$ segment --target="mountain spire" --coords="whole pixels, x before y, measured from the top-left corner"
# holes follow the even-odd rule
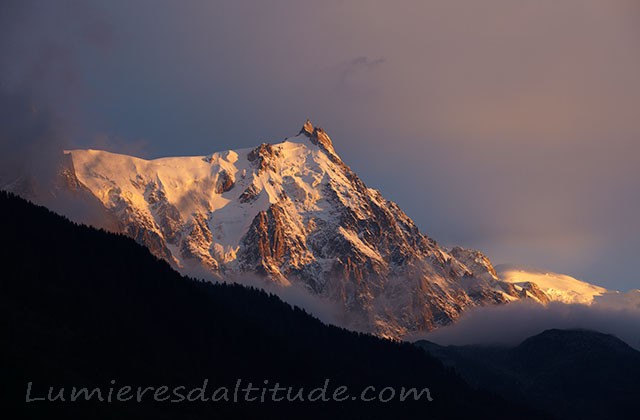
[[[313,134],[314,128],[314,127],[310,120],[307,118],[300,132],[300,134],[304,133],[308,136],[310,136]]]
[[[336,153],[331,140],[327,133],[323,129],[319,127],[315,127],[309,119],[307,119],[299,133],[299,134],[303,134],[309,138],[313,144],[317,145],[327,153],[331,157],[335,159],[339,159]]]

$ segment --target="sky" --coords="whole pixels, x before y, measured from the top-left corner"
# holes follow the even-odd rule
[[[567,274],[614,289],[640,288],[640,271],[636,266],[640,245],[640,7],[636,0],[542,0],[518,3],[511,0],[331,1],[222,1],[114,0],[109,2],[69,0],[33,1],[4,0],[0,6],[0,134],[1,172],[41,170],[54,150],[91,147],[146,157],[196,155],[278,141],[297,132],[306,118],[328,131],[340,156],[367,184],[398,204],[424,232],[445,246],[458,245],[483,250],[495,264],[516,263]]]

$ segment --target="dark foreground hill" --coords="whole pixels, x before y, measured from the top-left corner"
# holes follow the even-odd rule
[[[0,192],[0,231],[3,243],[0,283],[0,329],[2,345],[2,410],[11,410],[11,418],[259,418],[470,418],[536,418],[532,411],[476,390],[417,347],[387,341],[325,325],[303,311],[261,291],[230,285],[204,283],[184,278],[131,239],[71,223],[65,219],[14,196]],[[347,386],[349,397],[358,395],[370,385],[378,392],[385,387],[429,388],[433,401],[399,402],[397,397],[388,403],[355,401],[333,402],[259,402],[261,392],[253,392],[256,402],[155,402],[150,396],[162,386],[182,394],[202,385],[207,380],[206,399],[217,390],[221,399],[227,387],[230,400],[237,380],[265,388],[278,382],[282,387],[310,390],[330,381],[326,396],[331,397],[338,386]],[[70,387],[102,388],[104,403],[94,397],[88,402],[69,402]],[[31,397],[46,397],[49,387],[53,387],[53,397],[63,387],[67,402],[25,402],[28,381],[32,383]],[[115,403],[119,388],[132,385],[134,400]],[[138,386],[155,388],[139,403],[134,401]],[[112,402],[107,402],[109,387],[113,387]]]
[[[529,338],[514,348],[483,346],[442,346],[422,340],[417,344],[442,361],[445,365],[453,367],[469,382],[479,387],[492,390],[510,400],[536,406],[559,418],[572,419],[637,419],[639,415],[637,402],[640,389],[640,353],[614,336],[586,330],[561,330],[553,329]]]

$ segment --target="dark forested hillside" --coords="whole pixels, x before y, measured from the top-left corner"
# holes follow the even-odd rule
[[[339,418],[406,418],[417,414],[421,418],[491,418],[536,417],[527,409],[511,405],[491,395],[473,390],[437,361],[412,345],[395,343],[325,325],[303,312],[264,292],[235,285],[210,284],[184,278],[130,239],[76,224],[10,194],[0,193],[0,230],[3,243],[0,289],[0,328],[2,340],[2,396],[4,409],[16,408],[20,418],[66,418],[77,415],[86,418],[214,418],[218,417]],[[45,397],[49,387],[80,387],[163,386],[199,387],[208,378],[208,390],[233,386],[238,379],[261,386],[266,381],[288,387],[318,388],[330,378],[330,390],[344,384],[353,396],[368,386],[429,388],[434,401],[373,403],[351,401],[340,403],[318,402],[291,403],[171,402],[40,402],[24,403],[28,381],[33,382],[32,396]]]
[[[511,400],[535,405],[561,419],[600,419],[605,418],[638,419],[637,396],[640,386],[640,353],[614,336],[587,330],[555,330],[546,331],[530,338],[513,348],[493,346],[441,346],[425,341],[416,343],[447,365],[453,367],[472,384],[490,389]]]

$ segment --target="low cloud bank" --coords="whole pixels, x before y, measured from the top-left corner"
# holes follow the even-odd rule
[[[405,338],[411,341],[425,339],[443,345],[493,344],[516,345],[524,340],[545,330],[554,328],[563,329],[588,329],[614,335],[640,351],[640,309],[631,305],[613,307],[603,304],[596,303],[590,306],[578,304],[565,304],[553,302],[546,306],[524,301],[498,306],[475,308],[466,312],[457,323],[425,334],[417,334]]]
[[[544,306],[531,301],[516,301],[508,304],[480,307],[467,310],[455,324],[428,332],[419,332],[402,337],[407,341],[415,341],[424,339],[443,345],[490,345],[497,344],[515,346],[527,338],[549,329],[587,329],[614,335],[640,351],[640,290],[634,290],[626,293],[609,292],[599,297],[590,305],[552,302]],[[279,297],[285,302],[299,307],[326,324],[334,325],[352,330],[358,330],[354,321],[340,304],[312,293],[301,284],[295,282],[289,286],[282,286],[259,276],[245,273],[236,277],[227,277],[224,281],[262,289]],[[214,282],[219,280],[203,270],[186,274]]]

